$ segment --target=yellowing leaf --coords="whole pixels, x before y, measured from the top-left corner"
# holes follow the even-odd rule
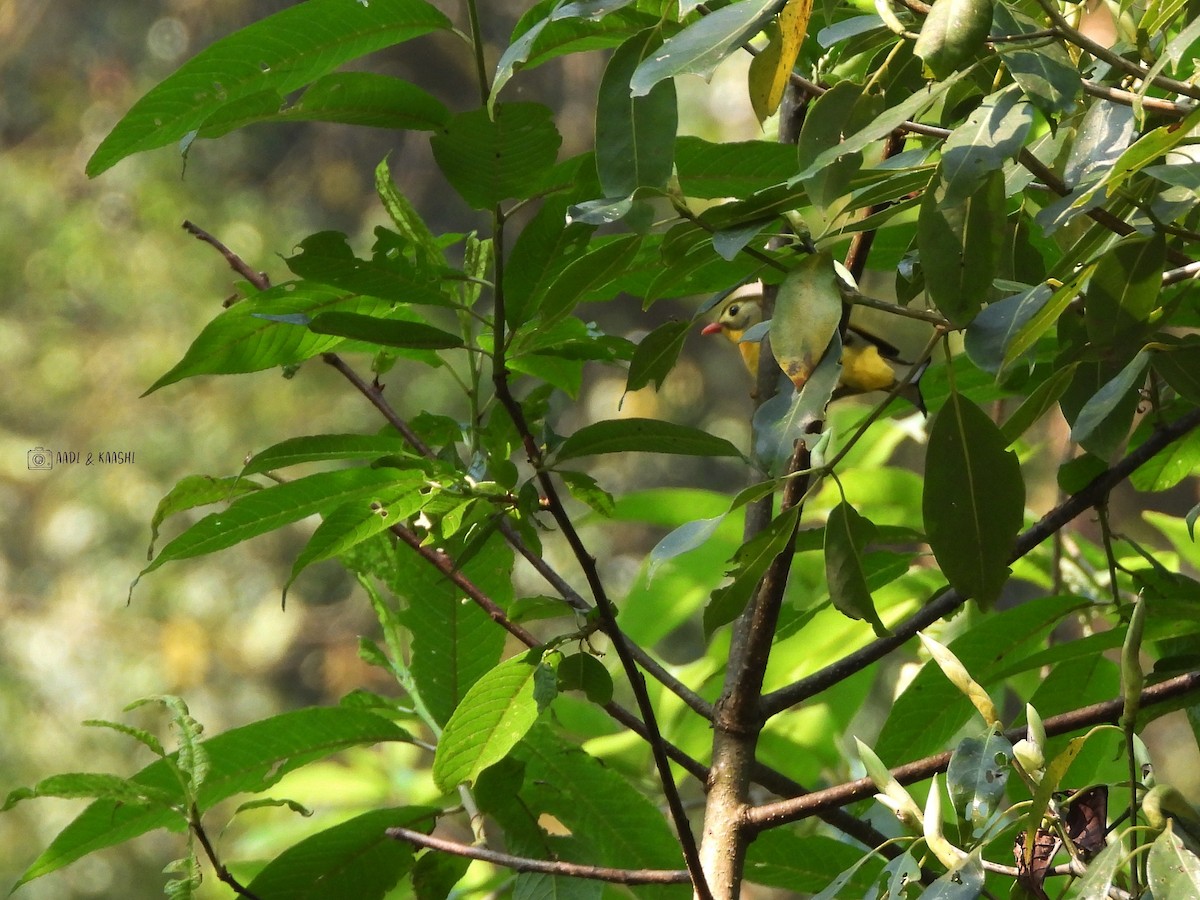
[[[778,24],[769,30],[770,38],[769,45],[753,59],[749,72],[749,90],[752,106],[760,123],[774,113],[779,107],[791,73],[806,35],[812,11],[812,0],[790,0],[779,15]]]
[[[802,388],[826,350],[837,331],[842,313],[842,299],[832,258],[826,251],[809,256],[786,277],[779,287],[771,329],[771,347],[780,367],[798,389]]]

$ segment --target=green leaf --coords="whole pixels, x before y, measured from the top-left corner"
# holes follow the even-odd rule
[[[374,0],[369,4],[348,4],[338,0],[309,0],[253,24],[217,42],[198,54],[140,99],[99,146],[87,164],[87,175],[94,177],[129,155],[173,143],[202,128],[206,121],[227,106],[268,91],[281,95],[291,93],[348,61],[435,30],[452,27],[445,15],[423,0]]]
[[[795,176],[788,183],[792,185],[809,179],[844,155],[864,150],[872,143],[887,136],[907,121],[915,119],[941,99],[944,94],[957,84],[963,73],[957,73],[929,88],[914,92],[906,99],[887,109],[858,131],[817,155]]]
[[[505,314],[507,325],[517,329],[533,319],[553,280],[559,276],[567,265],[581,256],[594,229],[581,223],[568,223],[566,198],[550,198],[544,202],[532,220],[522,230],[517,238],[504,270]]]
[[[732,583],[713,592],[712,597],[704,612],[704,628],[706,637],[710,637],[716,630],[741,615],[767,569],[778,555],[783,552],[796,528],[799,507],[795,506],[778,516],[765,528],[738,550],[727,573],[733,577]]]
[[[543,684],[548,668],[542,661],[540,651],[534,650],[500,664],[480,678],[469,690],[446,724],[438,744],[432,770],[433,779],[440,789],[449,792],[463,782],[472,783],[484,769],[505,758],[516,744],[533,726],[549,700]]]
[[[1057,404],[1073,378],[1075,373],[1075,365],[1069,365],[1057,369],[1031,392],[1002,424],[1001,431],[1009,447],[1047,412]]]
[[[879,618],[864,574],[863,551],[875,532],[874,525],[843,500],[830,512],[826,525],[824,546],[826,577],[833,606],[849,618],[867,621],[881,638],[890,634]]]
[[[1005,41],[994,44],[1000,57],[1022,91],[1045,116],[1052,118],[1073,109],[1076,98],[1082,91],[1082,79],[1065,48],[1057,41],[1043,42],[1031,50],[1029,41]],[[1012,8],[1003,0],[994,4],[993,19],[998,34],[1017,35],[1038,31],[1043,27],[1041,23]]]
[[[686,321],[671,321],[658,326],[639,342],[629,367],[625,391],[637,391],[651,383],[655,385],[656,390],[661,388],[663,381],[673,368],[692,325]]]
[[[641,239],[638,235],[624,235],[589,246],[586,252],[571,262],[554,277],[539,294],[534,301],[545,323],[550,323],[567,314],[584,298],[594,300],[607,299],[618,292],[614,283],[628,271],[629,265],[639,250]]]
[[[600,487],[597,481],[585,473],[568,470],[555,470],[567,487],[572,497],[584,503],[594,511],[606,517],[612,517],[615,508],[613,496]]]
[[[395,434],[366,435],[358,434],[322,434],[291,438],[276,444],[254,455],[245,465],[241,475],[257,474],[308,462],[329,462],[337,460],[376,459],[387,456],[401,456],[411,453],[411,447],[405,439]],[[253,485],[256,490],[262,488],[253,482],[244,482]]]
[[[1085,320],[1090,341],[1100,349],[1120,344],[1137,324],[1144,322],[1157,305],[1165,259],[1165,238],[1160,232],[1151,237],[1123,240],[1101,257],[1086,290]]]
[[[937,666],[924,666],[892,706],[874,749],[894,766],[942,750],[975,713],[974,707],[958,688],[949,682]],[[979,684],[989,689],[999,678],[1008,676],[1012,659],[1023,659],[1043,647],[1046,635],[1081,607],[1081,599],[1070,596],[1052,596],[991,614],[949,644],[949,648]]]
[[[464,876],[472,861],[468,858],[443,853],[427,852],[418,857],[413,868],[412,885],[416,900],[447,900],[451,895],[453,888]]]
[[[305,709],[276,716],[218,735],[203,742],[210,761],[210,770],[198,794],[201,813],[234,794],[267,790],[289,772],[308,763],[353,746],[411,740],[407,732],[389,720],[363,711],[337,707]],[[179,814],[167,810],[98,799],[73,820],[26,871],[16,886],[57,870],[89,854],[159,828],[175,827]],[[173,760],[158,760],[132,777],[132,781],[151,790],[179,793],[179,784]]]
[[[565,657],[557,667],[558,687],[559,691],[576,690],[584,692],[590,702],[600,705],[605,705],[613,700],[613,683],[612,678],[602,663],[589,653],[577,653]]]
[[[556,462],[592,455],[629,452],[644,452],[702,456],[741,457],[740,452],[731,443],[704,430],[654,419],[628,418],[601,421],[583,427],[566,439],[555,454]]]
[[[1100,426],[1122,407],[1129,407],[1131,394],[1136,395],[1138,387],[1144,382],[1145,372],[1150,363],[1151,352],[1143,349],[1114,377],[1100,388],[1083,406],[1073,419],[1070,440],[1086,445]]]
[[[725,519],[726,514],[687,522],[679,526],[666,535],[655,545],[650,554],[647,576],[651,580],[658,568],[664,563],[701,546],[711,538]]]
[[[555,162],[561,139],[554,125],[551,109],[536,103],[496,104],[491,118],[486,109],[475,109],[456,115],[443,130],[432,138],[434,156],[442,173],[463,198],[476,209],[488,209],[509,198],[528,198],[544,174]]]
[[[437,723],[446,723],[470,687],[502,659],[506,633],[474,602],[464,602],[460,589],[424,560],[411,553],[397,557],[397,573],[389,586],[407,601],[402,620],[411,635],[411,672],[422,700]],[[513,553],[499,534],[493,532],[461,568],[461,572],[503,609],[511,602]],[[453,560],[460,558],[470,545],[472,535],[467,533],[446,540],[443,547]]]
[[[1153,359],[1154,369],[1179,395],[1194,405],[1200,405],[1200,347],[1188,347],[1156,353]]]
[[[413,849],[409,843],[388,838],[386,832],[389,827],[402,827],[428,832],[432,829],[438,810],[419,807],[396,807],[363,813],[296,843],[270,861],[247,886],[247,890],[260,897],[283,897],[304,900],[381,900],[413,866]]]
[[[340,312],[319,313],[308,325],[310,330],[318,334],[334,335],[377,345],[416,349],[445,349],[465,346],[461,337],[438,328],[420,322],[402,321],[354,313]]]
[[[960,742],[952,755],[946,774],[947,786],[951,801],[960,818],[971,826],[969,835],[976,840],[982,837],[1002,799],[1010,771],[1013,749],[1011,744],[1003,735],[991,733],[983,740],[968,736]]]
[[[1149,851],[1147,865],[1148,883],[1156,900],[1186,900],[1200,895],[1200,860],[1194,852],[1186,847],[1183,841],[1175,832],[1174,823],[1169,821],[1167,827],[1154,841]]]
[[[574,743],[558,737],[547,725],[536,725],[514,750],[512,756],[524,763],[525,777],[519,795],[525,807],[552,815],[580,842],[587,861],[624,868],[682,868],[682,861],[674,833],[651,796],[613,766],[592,757]],[[691,895],[690,886],[660,887],[641,886],[637,891],[639,898],[685,898]]]
[[[935,0],[923,24],[913,51],[939,79],[946,77],[982,49],[993,19],[993,0]]]
[[[392,179],[386,158],[378,164],[375,170],[375,187],[382,204],[400,235],[420,250],[426,262],[436,265],[443,261],[443,255],[434,236],[411,202],[399,190]]]
[[[310,235],[300,243],[301,252],[286,259],[289,269],[300,278],[333,286],[358,294],[363,294],[405,304],[452,305],[453,301],[438,281],[438,273],[426,267],[418,267],[402,254],[389,252],[393,242],[378,241],[372,260],[362,260],[355,256],[344,235],[338,232],[326,231]]]
[[[404,525],[407,519],[419,511],[430,497],[420,490],[425,484],[424,473],[414,472],[409,479],[399,479],[379,490],[369,498],[363,497],[338,507],[327,513],[295,561],[283,591],[284,599],[289,589],[303,570],[312,564],[341,555],[357,545],[397,524]]]
[[[1095,262],[1080,268],[1071,279],[1057,287],[1050,296],[1024,323],[1019,325],[1019,329],[1008,342],[1004,354],[1003,366],[1007,367],[1026,353],[1054,324],[1078,294],[1081,287],[1089,278],[1095,267]]]
[[[255,482],[241,477],[216,478],[209,476],[187,476],[179,481],[158,504],[151,522],[152,535],[147,555],[148,560],[153,557],[153,547],[158,538],[160,526],[166,518],[179,512],[215,503],[227,502],[251,492],[261,490],[262,486]]]
[[[273,317],[290,316],[312,317],[326,311],[356,312],[369,315],[386,315],[392,306],[387,301],[371,297],[360,297],[335,287],[307,282],[289,282],[271,288],[232,306],[220,314],[201,331],[180,361],[149,388],[147,394],[184,379],[200,375],[248,373],[278,366],[293,365],[344,344],[343,338],[320,335]]]
[[[748,197],[756,191],[784,182],[797,171],[796,150],[778,142],[758,140],[723,143],[710,142],[694,136],[680,136],[675,143],[674,157],[680,188],[685,196],[699,198]]]
[[[1084,875],[1077,883],[1078,896],[1082,898],[1103,898],[1109,896],[1109,890],[1117,880],[1119,872],[1127,864],[1127,852],[1122,839],[1118,836],[1109,841],[1108,845],[1090,862]],[[1030,840],[1028,834],[1026,840]]]
[[[493,104],[499,92],[518,70],[532,68],[565,54],[616,46],[640,31],[661,23],[660,15],[626,9],[617,9],[599,18],[581,18],[570,11],[581,8],[572,2],[558,7],[558,0],[543,0],[523,15],[514,30],[512,39],[498,62],[488,103]]]
[[[671,174],[678,116],[674,83],[670,81],[659,82],[644,96],[631,97],[629,86],[634,69],[662,45],[660,30],[654,27],[633,37],[616,50],[606,66],[599,90],[596,111],[596,162],[600,183],[606,198],[629,197],[639,186],[665,188]]]
[[[1137,491],[1158,491],[1169,490],[1200,469],[1200,431],[1194,430],[1178,440],[1171,443],[1132,473],[1130,483]],[[1138,438],[1142,436],[1142,427],[1138,427],[1130,448],[1139,443]]]
[[[963,203],[985,182],[989,173],[1000,169],[1020,151],[1033,124],[1034,118],[1032,105],[1023,99],[1019,90],[1010,87],[988,97],[951,133],[942,146],[941,176],[945,187],[944,203],[953,206]]]
[[[9,810],[19,802],[29,799],[49,797],[63,799],[104,799],[120,804],[131,804],[158,811],[170,811],[174,817],[183,818],[182,799],[177,782],[174,786],[174,790],[145,785],[134,780],[103,773],[64,773],[43,779],[31,788],[20,788],[10,792],[0,812]]]
[[[930,547],[949,583],[965,597],[973,598],[985,609],[995,602],[1007,578],[1013,545],[1023,521],[1025,490],[1017,456],[1005,449],[1007,442],[997,427],[983,411],[960,395],[952,394],[930,424],[923,503],[923,517]]]
[[[709,79],[717,65],[760,31],[783,6],[787,0],[745,0],[714,11],[668,39],[656,53],[638,66],[629,84],[633,97],[645,96],[662,80],[686,74],[697,74]]]
[[[798,835],[787,829],[780,828],[762,832],[748,848],[745,875],[750,882],[793,892],[814,893],[829,885],[839,874],[865,857],[863,851],[845,842],[821,835]],[[844,882],[845,896],[861,896],[866,894],[878,876],[883,864],[867,852],[864,865],[856,868],[854,874]]]
[[[982,177],[982,185],[959,203],[949,203],[944,173],[933,189],[926,191],[921,203],[918,224],[918,243],[927,291],[939,310],[957,327],[964,327],[977,315],[983,303],[990,295],[993,280],[998,270],[1006,226],[1006,214],[1003,173],[995,168]]]
[[[392,469],[355,468],[337,471],[317,473],[240,497],[225,510],[208,515],[166,545],[148,566],[141,571],[134,583],[167,562],[195,557],[221,550],[314,514],[331,509],[355,499],[369,500],[373,494],[409,477]]]
[[[451,115],[444,105],[422,89],[400,79],[369,72],[342,72],[323,76],[308,87],[300,98],[289,104],[278,90],[266,90],[226,105],[208,118],[195,136],[199,138],[215,138],[251,124],[269,122],[324,121],[369,127],[433,131],[445,124]]]
[[[814,444],[822,438],[811,433],[814,424],[822,420],[841,373],[840,352],[841,344],[840,337],[835,330],[832,343],[801,390],[792,392],[790,396],[785,392],[778,393],[755,411],[752,421],[755,458],[766,471],[776,475],[781,474],[794,452],[796,442],[802,440]]]

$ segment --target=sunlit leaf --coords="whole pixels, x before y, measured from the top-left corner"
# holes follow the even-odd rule
[[[507,661],[488,672],[470,688],[446,724],[438,744],[432,771],[434,780],[443,791],[450,791],[462,782],[472,782],[484,769],[504,758],[532,726],[551,697],[545,693],[547,668],[542,661],[540,651],[531,651]],[[548,687],[553,690],[553,673]]]
[[[423,0],[375,0],[368,4],[343,2],[339,0],[315,0],[285,9],[210,45],[140,99],[95,151],[87,166],[89,176],[98,175],[128,155],[170,144],[201,128],[209,118],[226,106],[267,90],[286,95],[352,59],[452,25],[445,15]]]

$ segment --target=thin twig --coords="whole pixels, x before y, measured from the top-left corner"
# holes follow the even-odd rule
[[[560,861],[549,861],[517,856],[450,841],[401,827],[390,827],[385,832],[390,839],[406,841],[420,847],[485,862],[520,872],[529,872],[587,879],[622,885],[667,884],[687,884],[690,879],[687,870],[621,869]]]
[[[236,894],[249,900],[262,900],[258,896],[242,885],[219,860],[212,844],[202,824],[201,816],[198,808],[194,803],[190,812],[188,826],[199,842],[215,872],[218,879],[229,886]]]
[[[189,221],[185,220],[182,225],[184,230],[218,250],[226,260],[232,269],[260,290],[266,290],[270,288],[270,280],[265,272],[255,272],[244,260],[211,234]]]

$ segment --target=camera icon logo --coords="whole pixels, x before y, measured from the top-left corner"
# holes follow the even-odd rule
[[[53,467],[53,454],[51,450],[39,446],[28,451],[27,456],[27,466],[29,470],[51,470]]]

